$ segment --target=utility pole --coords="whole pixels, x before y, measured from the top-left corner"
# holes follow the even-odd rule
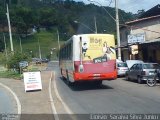
[[[121,53],[120,42],[120,38],[119,25],[119,21],[118,8],[118,0],[115,0],[115,4],[116,14],[116,23],[117,37],[117,41],[118,55],[118,59],[121,60]]]
[[[60,46],[59,37],[59,32],[57,28],[57,33],[58,45],[59,50],[60,50]]]
[[[5,52],[6,60],[8,60],[7,48],[6,45],[5,34],[3,33],[4,42],[5,46]]]
[[[97,26],[96,21],[96,17],[94,16],[95,28],[95,32],[97,35]]]
[[[23,52],[22,47],[21,41],[21,37],[19,35],[20,44],[21,54]]]
[[[38,39],[38,43],[39,49],[39,57],[41,60],[41,50],[39,41],[39,37]]]
[[[12,37],[11,27],[10,22],[10,18],[9,13],[8,4],[6,4],[7,10],[7,14],[6,12],[7,17],[9,30],[10,42],[11,48],[11,52],[14,54],[13,44]]]

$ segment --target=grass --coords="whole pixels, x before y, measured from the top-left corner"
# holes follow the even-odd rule
[[[0,77],[3,78],[7,78],[20,79],[22,78],[21,74],[17,73],[19,72],[9,71],[1,71],[0,73]]]
[[[21,38],[22,51],[25,53],[33,54],[35,57],[39,57],[39,45],[40,47],[42,58],[48,56],[46,55],[50,55],[51,51],[52,48],[56,48],[55,52],[54,50],[52,56],[55,56],[53,57],[54,59],[57,54],[56,52],[58,51],[58,45],[57,34],[53,32],[46,31],[42,31],[40,32],[35,34],[27,37],[25,38]],[[20,45],[20,41],[19,37],[14,35],[13,38],[13,43],[14,51],[21,51]],[[7,44],[7,48],[10,49],[10,46],[9,37],[6,37]],[[65,42],[60,40],[60,44],[62,44]]]
[[[18,72],[16,72],[12,70],[7,70],[3,71],[0,71],[0,78],[9,78],[18,79],[22,79],[23,78],[23,74],[21,74]],[[45,70],[47,65],[46,63],[40,65],[32,64],[31,64],[27,67],[29,68],[24,69],[23,73],[24,72],[34,72],[38,71]]]
[[[39,41],[39,42],[41,50],[42,58],[45,57],[51,53],[51,48],[56,48],[56,51],[53,51],[53,53],[51,57],[53,59],[57,58],[56,55],[57,57],[58,45],[57,34],[52,32],[46,31],[42,31],[40,32],[35,34],[31,36],[25,37],[27,38],[22,38],[21,41],[23,52],[23,53],[27,53],[31,54],[31,50],[34,57],[39,57],[39,50],[38,39]],[[11,71],[0,71],[0,77],[3,78],[8,78],[21,79],[22,77],[22,75],[17,72]],[[13,44],[14,50],[15,52],[20,51],[21,51],[20,46],[20,40],[18,36],[13,35]],[[43,70],[46,67],[42,66],[34,65],[27,70],[32,72],[35,71]],[[8,37],[6,33],[6,37],[7,47],[8,51],[10,51],[10,46],[9,35]],[[2,58],[6,57],[5,56],[4,54],[0,53],[0,59],[1,65],[4,60]],[[60,44],[62,44],[65,42],[60,40]]]

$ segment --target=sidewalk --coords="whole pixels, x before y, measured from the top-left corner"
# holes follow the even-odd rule
[[[8,79],[4,78],[0,78],[0,82],[5,85],[7,86],[15,92],[20,101],[21,105],[21,114],[22,112],[21,120],[54,120],[54,117],[52,111],[50,102],[51,102],[49,98],[49,81],[51,74],[51,72],[47,71],[43,71],[41,72],[42,86],[42,90],[40,91],[25,92],[24,88],[24,84],[23,80]]]

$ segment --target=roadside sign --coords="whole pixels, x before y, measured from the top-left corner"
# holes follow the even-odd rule
[[[144,33],[140,33],[138,34],[132,34],[128,35],[128,44],[137,43],[141,43],[145,41],[145,34]]]
[[[25,92],[26,91],[37,90],[41,90],[42,89],[41,76],[40,72],[25,72],[23,73],[24,79]]]

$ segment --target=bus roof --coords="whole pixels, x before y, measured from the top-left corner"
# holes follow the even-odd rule
[[[112,34],[76,34],[78,35],[74,35],[71,37],[76,36],[115,36]]]
[[[61,48],[62,48],[70,42],[74,37],[85,36],[113,36],[114,38],[114,35],[112,34],[101,34],[103,33],[99,34],[95,34],[91,33],[93,34],[80,34],[74,35],[69,39],[66,41],[65,42],[62,46],[61,44]]]

